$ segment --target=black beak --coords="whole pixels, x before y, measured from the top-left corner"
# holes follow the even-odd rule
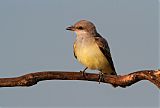
[[[75,27],[73,26],[69,26],[71,27],[67,27],[66,30],[74,31],[75,29]]]

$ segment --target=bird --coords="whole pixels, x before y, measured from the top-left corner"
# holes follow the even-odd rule
[[[66,28],[66,30],[72,31],[75,32],[76,36],[76,39],[73,46],[73,52],[75,57],[81,64],[85,66],[85,68],[83,71],[79,71],[83,73],[88,69],[88,68],[92,70],[99,70],[99,83],[104,80],[103,75],[117,75],[113,62],[111,55],[109,46],[107,40],[100,35],[97,31],[95,25],[91,22],[87,20],[80,20],[73,25]]]

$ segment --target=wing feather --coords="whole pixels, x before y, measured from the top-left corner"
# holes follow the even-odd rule
[[[115,68],[113,63],[110,51],[107,41],[102,37],[98,34],[95,38],[95,40],[99,47],[101,51],[108,61],[112,69],[115,73],[113,74],[116,74]]]

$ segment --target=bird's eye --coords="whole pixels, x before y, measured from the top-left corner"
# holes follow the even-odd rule
[[[80,30],[83,30],[83,27],[81,26],[77,28]]]

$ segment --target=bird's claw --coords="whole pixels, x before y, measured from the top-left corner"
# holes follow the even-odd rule
[[[85,71],[81,71],[79,72],[83,74],[82,75],[86,80],[86,76]]]
[[[86,67],[83,71],[79,71],[81,72],[83,77],[86,79],[86,77],[85,70],[89,67]]]
[[[98,80],[100,85],[100,82],[104,82],[104,76],[102,72],[100,72],[99,75],[99,79]]]

